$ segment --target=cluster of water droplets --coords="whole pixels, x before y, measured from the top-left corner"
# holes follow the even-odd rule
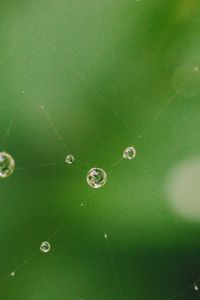
[[[89,186],[95,189],[101,188],[102,187],[106,184],[107,180],[107,176],[106,172],[102,169],[97,167],[94,167],[89,170],[86,177],[86,180]],[[0,152],[0,178],[6,178],[13,174],[13,173],[15,169],[15,162],[13,157],[9,154],[3,151],[4,152]],[[123,153],[123,158],[129,160],[133,159],[136,155],[136,151],[134,147],[130,146],[125,149]],[[40,251],[44,253],[48,253],[51,249],[51,244],[47,241],[43,241],[40,246]],[[72,154],[68,154],[65,159],[66,164],[71,164],[73,163],[75,159],[73,155]],[[105,233],[103,238],[107,239],[108,235]],[[10,276],[15,276],[15,272],[11,272]]]
[[[97,189],[103,186],[104,186],[107,181],[107,176],[106,172],[102,169],[97,167],[94,167],[88,171],[86,178],[86,180],[89,186],[93,188]],[[0,152],[0,178],[6,178],[8,177],[14,172],[15,168],[15,162],[12,156],[9,154],[5,152]],[[128,160],[132,160],[136,155],[136,151],[134,147],[130,146],[125,149],[123,153],[123,158]],[[73,155],[72,154],[68,154],[65,159],[66,164],[71,164],[73,163],[75,159]]]

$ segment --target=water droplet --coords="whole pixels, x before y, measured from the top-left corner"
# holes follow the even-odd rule
[[[104,237],[106,240],[108,237],[108,236],[105,232]]]
[[[14,271],[10,273],[10,276],[13,277],[15,276],[15,272]]]
[[[65,161],[67,164],[72,164],[74,161],[74,156],[70,154],[66,156]]]
[[[90,170],[89,171],[87,175],[87,182],[91,187],[95,188],[99,188],[101,187],[106,183],[107,179],[107,175],[105,171],[103,169],[99,168],[93,168]]]
[[[10,176],[14,171],[15,167],[15,162],[12,156],[9,154],[5,152],[0,152],[0,178],[6,178]]]
[[[136,154],[136,151],[134,147],[133,146],[129,146],[131,147],[127,147],[124,151],[123,154],[123,158],[130,160],[134,158],[135,158]]]
[[[44,242],[42,242],[40,246],[40,250],[44,253],[46,253],[50,251],[51,247],[50,243],[46,241]]]
[[[199,290],[199,288],[197,284],[194,284],[194,290],[197,291]]]

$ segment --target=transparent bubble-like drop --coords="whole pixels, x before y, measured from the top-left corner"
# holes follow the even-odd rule
[[[70,154],[66,156],[65,161],[67,164],[72,164],[74,161],[74,156]]]
[[[15,276],[15,272],[14,271],[10,273],[10,276],[13,277]]]
[[[131,147],[127,147],[124,151],[123,154],[123,158],[130,160],[134,158],[135,158],[136,154],[136,151],[134,147],[133,146],[129,146]]]
[[[89,171],[87,175],[87,182],[91,187],[95,188],[99,188],[101,187],[106,183],[107,179],[107,175],[105,171],[103,169],[99,168],[93,168],[90,170]]]
[[[9,154],[5,152],[0,152],[0,178],[6,178],[10,176],[14,171],[15,167],[15,162],[12,156]]]
[[[49,242],[45,241],[43,242],[42,242],[40,246],[40,250],[44,253],[46,253],[50,251],[51,250],[51,246]]]
[[[194,290],[197,291],[199,290],[199,288],[197,284],[194,284]]]

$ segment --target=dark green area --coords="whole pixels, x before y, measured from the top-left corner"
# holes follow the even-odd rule
[[[0,5],[0,133],[0,150],[10,153],[16,161],[16,172],[9,178],[0,180],[0,300],[114,300],[118,299],[137,300],[168,300],[175,295],[177,300],[198,299],[199,295],[191,286],[200,276],[200,241],[200,224],[197,217],[186,216],[188,211],[199,211],[189,197],[185,215],[174,209],[168,191],[168,179],[173,169],[186,161],[200,160],[200,5],[198,0],[151,1],[117,0],[76,0],[37,1],[2,1]],[[91,167],[99,167],[106,170],[109,179],[102,189],[94,190],[87,185],[86,174]],[[125,148],[133,144],[138,152],[133,161],[123,160],[118,163]],[[43,254],[39,252],[39,245],[51,236],[51,253]],[[76,161],[71,165],[64,164],[66,154],[73,154]],[[196,197],[200,200],[200,190],[195,186]],[[17,269],[14,278],[8,275]],[[194,184],[190,183],[192,195]],[[106,232],[108,239],[103,238]]]

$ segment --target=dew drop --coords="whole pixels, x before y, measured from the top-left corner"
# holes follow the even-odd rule
[[[15,272],[14,271],[10,273],[10,276],[13,277],[15,276]]]
[[[103,186],[106,183],[107,179],[107,175],[105,171],[103,169],[99,168],[93,168],[91,169],[90,169],[87,175],[87,183],[93,188],[99,188]]]
[[[5,152],[0,152],[0,178],[6,178],[10,176],[14,171],[15,167],[15,162],[12,156],[9,154]]]
[[[199,288],[197,284],[194,284],[194,290],[197,291],[199,290]]]
[[[130,160],[134,158],[135,158],[136,154],[136,151],[134,147],[133,146],[129,146],[131,147],[127,147],[124,151],[123,154],[123,158]]]
[[[104,236],[105,239],[109,238],[108,237],[107,233],[105,233]]]
[[[74,161],[74,156],[70,154],[66,156],[65,161],[67,164],[72,164]]]
[[[46,241],[42,242],[40,246],[40,250],[44,253],[46,253],[50,251],[51,247],[50,243]]]

